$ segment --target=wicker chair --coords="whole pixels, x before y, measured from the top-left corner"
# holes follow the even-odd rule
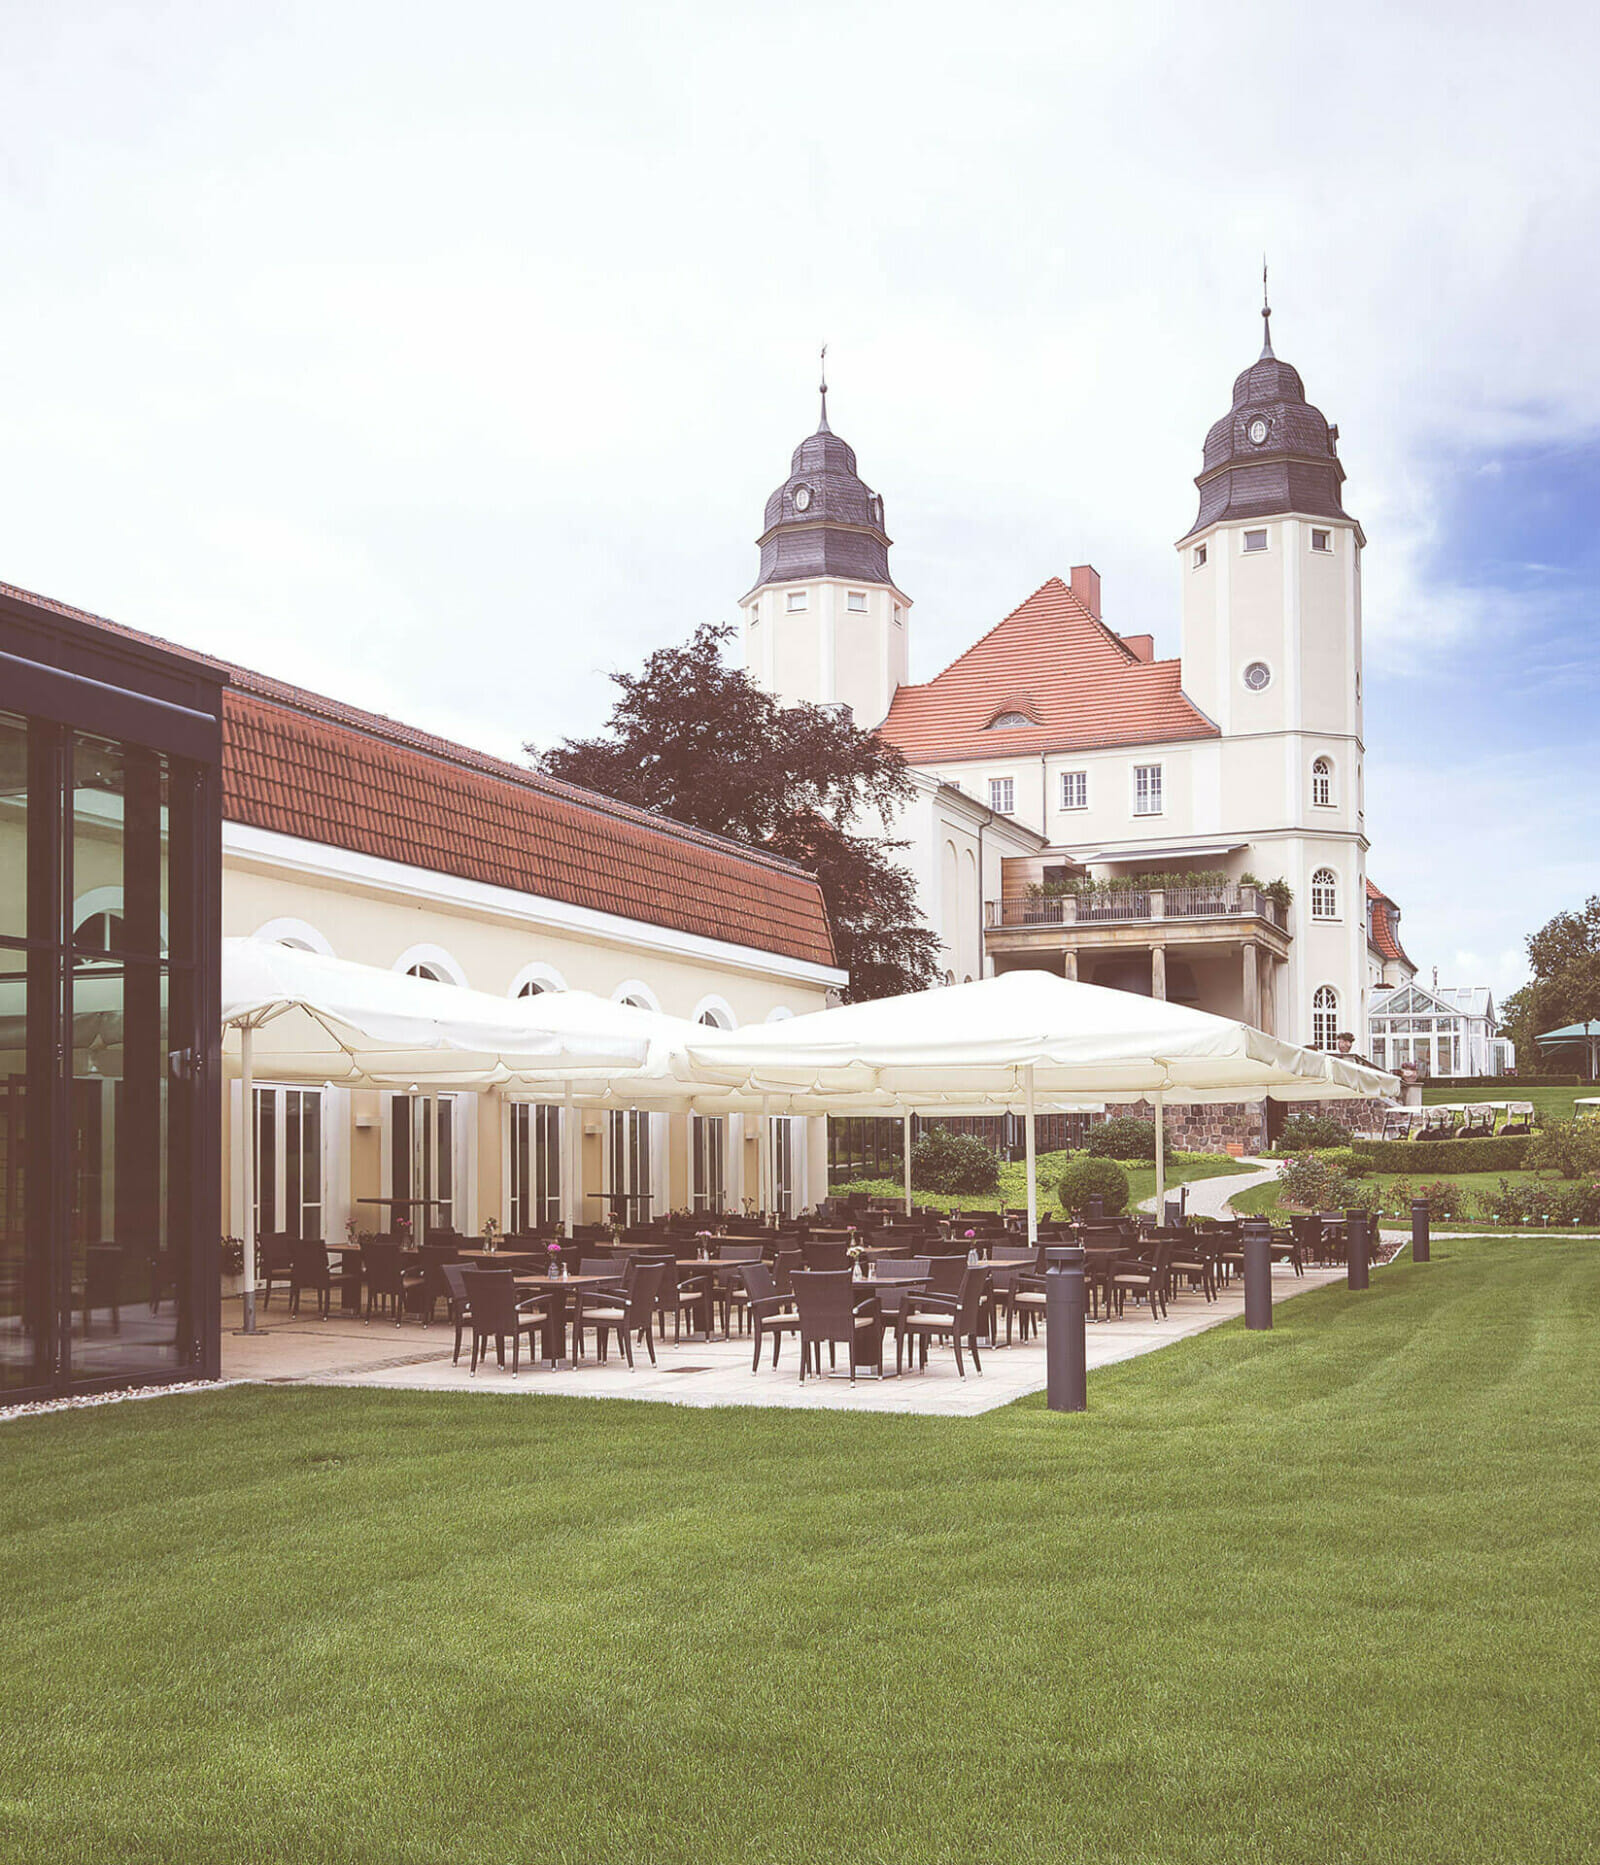
[[[508,1334],[512,1342],[512,1377],[517,1377],[520,1369],[520,1341],[525,1334],[530,1340],[530,1354],[534,1336],[550,1315],[546,1304],[535,1300],[518,1302],[512,1271],[494,1269],[466,1269],[463,1278],[467,1293],[468,1317],[472,1332],[471,1373],[475,1375],[480,1359],[486,1357],[488,1339],[495,1339],[498,1364],[504,1367],[504,1344]]]
[[[836,1364],[836,1346],[842,1342],[847,1346],[850,1380],[854,1384],[859,1363],[881,1367],[881,1313],[875,1296],[858,1299],[858,1288],[849,1269],[839,1270],[802,1270],[791,1273],[791,1283],[800,1322],[801,1382],[806,1378],[808,1366],[821,1375],[820,1350],[822,1343],[828,1344],[830,1367]]]
[[[615,1287],[579,1291],[572,1322],[574,1359],[583,1357],[583,1336],[586,1329],[595,1328],[598,1360],[607,1359],[607,1335],[613,1331],[622,1345],[630,1371],[634,1366],[633,1339],[640,1336],[646,1344],[652,1366],[656,1363],[653,1329],[659,1291],[667,1267],[660,1259],[653,1261],[634,1260],[629,1266],[620,1290]]]
[[[953,1345],[958,1376],[965,1377],[961,1342],[965,1339],[976,1371],[982,1375],[979,1341],[991,1273],[984,1264],[964,1265],[959,1291],[955,1295],[921,1294],[903,1304],[895,1324],[897,1373],[902,1370],[904,1346],[908,1338],[917,1343],[920,1368],[927,1367],[929,1340],[935,1338],[949,1338]]]

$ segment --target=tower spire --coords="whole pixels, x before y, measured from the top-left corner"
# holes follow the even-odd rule
[[[1259,360],[1276,360],[1271,341],[1270,325],[1271,311],[1268,295],[1268,269],[1267,260],[1264,253],[1262,278],[1263,282],[1263,304],[1261,314],[1263,319],[1264,333],[1263,348]]]
[[[828,344],[824,342],[821,347],[820,356],[821,378],[820,384],[821,410],[818,433],[831,433],[827,417],[827,397],[828,389],[825,364]]]

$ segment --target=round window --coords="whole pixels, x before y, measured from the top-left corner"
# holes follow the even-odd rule
[[[1272,678],[1271,670],[1265,662],[1254,661],[1245,668],[1243,677],[1245,685],[1252,691],[1261,692],[1269,686]]]

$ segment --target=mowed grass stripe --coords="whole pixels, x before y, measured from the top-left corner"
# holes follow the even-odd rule
[[[1600,1819],[1596,1782],[1600,1425],[1600,1252],[1588,1244],[1441,1243],[1434,1264],[1382,1270],[1365,1297],[1330,1288],[1280,1307],[1270,1335],[1232,1326],[1092,1376],[1087,1417],[1054,1418],[1037,1399],[971,1421],[332,1390],[251,1389],[29,1420],[6,1428],[6,1736],[0,1747],[0,1857],[30,1860],[453,1860],[469,1854],[548,1860],[1588,1860]]]

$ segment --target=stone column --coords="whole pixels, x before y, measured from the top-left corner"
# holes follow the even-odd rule
[[[1261,1019],[1259,1027],[1267,1034],[1276,1035],[1276,1012],[1277,978],[1281,962],[1269,952],[1265,957],[1261,987]]]
[[[1152,997],[1158,1000],[1165,1000],[1167,995],[1166,970],[1166,955],[1164,946],[1157,945],[1151,948],[1151,969]]]
[[[1067,949],[1064,954],[1064,975],[1067,980],[1076,981],[1079,975],[1078,964],[1078,955],[1076,949]]]
[[[1260,991],[1258,982],[1257,945],[1252,941],[1247,941],[1243,946],[1243,1016],[1246,1021],[1258,1027],[1261,1011]]]

